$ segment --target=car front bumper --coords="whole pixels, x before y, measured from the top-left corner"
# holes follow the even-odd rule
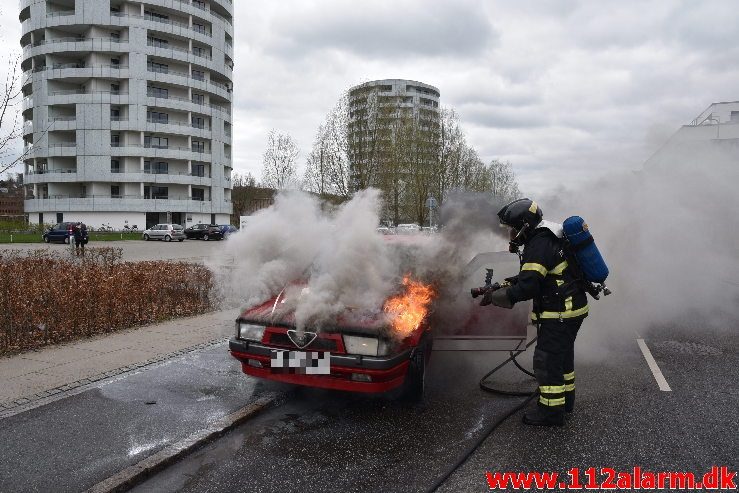
[[[241,362],[243,372],[253,376],[287,383],[321,388],[356,392],[377,393],[389,391],[402,385],[406,376],[413,348],[388,357],[377,357],[331,354],[330,359],[331,371],[330,375],[309,375],[297,373],[274,373],[270,366],[272,349],[286,350],[286,348],[269,346],[253,341],[232,338],[229,342],[229,349],[232,356]],[[366,380],[370,381],[358,381],[357,379]]]

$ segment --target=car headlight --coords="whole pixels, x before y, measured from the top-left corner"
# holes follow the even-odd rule
[[[387,354],[389,348],[386,341],[375,337],[344,335],[343,337],[345,349],[348,354],[354,354],[370,356],[383,356]]]
[[[265,326],[247,323],[245,322],[237,321],[236,326],[237,333],[237,337],[243,339],[249,339],[254,340],[261,341],[265,330]]]

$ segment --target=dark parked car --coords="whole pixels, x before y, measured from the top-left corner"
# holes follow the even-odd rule
[[[223,235],[219,227],[215,225],[203,224],[198,224],[185,229],[185,234],[188,239],[198,239],[209,240],[214,239],[219,240],[223,239]]]
[[[47,243],[54,242],[65,243],[69,243],[75,222],[64,222],[63,223],[59,223],[53,226],[42,235],[43,240]]]
[[[233,233],[237,232],[238,230],[235,226],[231,225],[218,225],[224,239],[226,239]]]

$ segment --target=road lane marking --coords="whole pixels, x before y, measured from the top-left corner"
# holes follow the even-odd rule
[[[670,387],[657,364],[644,340],[640,338],[637,341],[644,357],[661,391],[671,391]]]

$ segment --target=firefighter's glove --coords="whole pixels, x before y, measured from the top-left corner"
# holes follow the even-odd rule
[[[491,292],[491,303],[497,306],[510,309],[513,305],[510,300],[507,294],[507,289],[499,289]]]
[[[486,290],[482,297],[482,299],[480,302],[480,306],[486,306],[492,304],[492,298],[494,290],[490,289],[489,289],[487,290]]]

